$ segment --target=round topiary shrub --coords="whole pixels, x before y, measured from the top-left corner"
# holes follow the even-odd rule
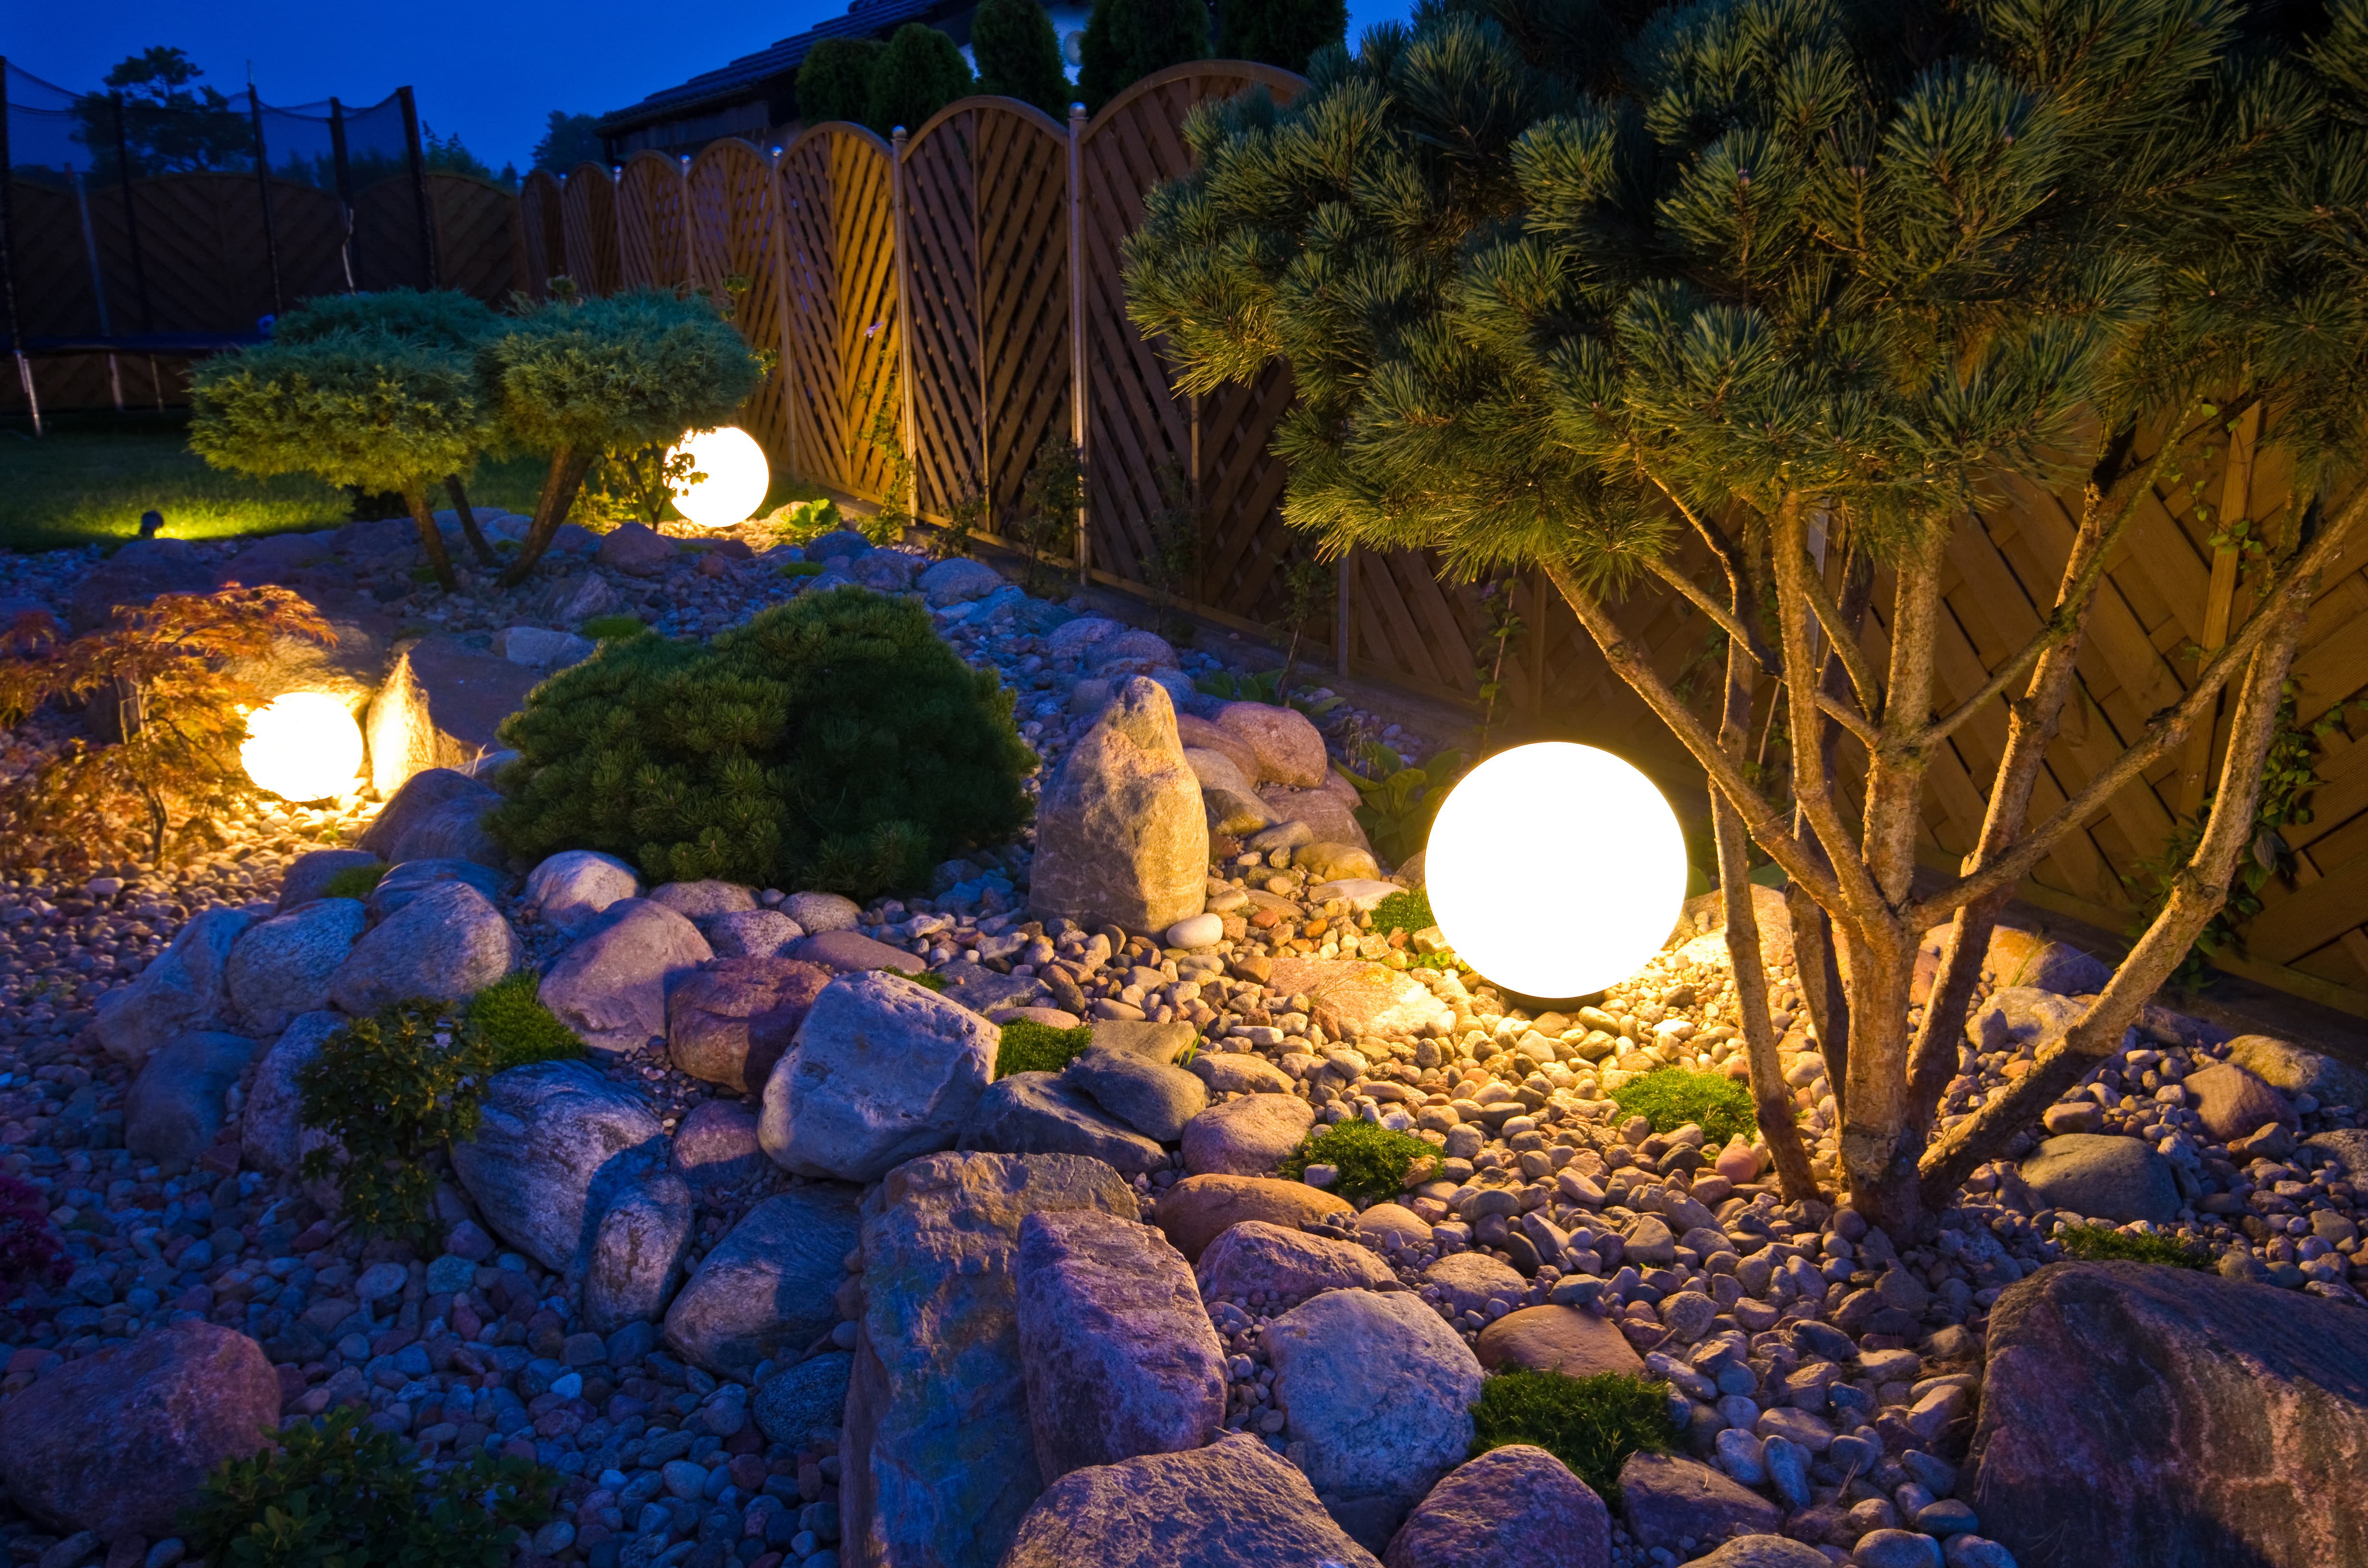
[[[777,608],[705,643],[647,635],[604,642],[597,656],[546,681],[500,732],[520,760],[502,770],[493,828],[510,849],[532,860],[568,847],[604,850],[633,862],[650,882],[716,878],[752,885],[835,891],[860,899],[924,881],[930,867],[967,848],[1004,842],[1026,822],[1031,806],[1022,784],[1035,759],[1012,723],[1012,699],[992,673],[969,669],[939,637],[919,604],[848,586]]]

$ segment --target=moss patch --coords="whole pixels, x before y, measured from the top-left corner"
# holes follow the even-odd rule
[[[324,886],[324,897],[366,900],[391,869],[385,864],[350,866],[335,873]]]
[[[1703,1128],[1705,1148],[1715,1150],[1738,1134],[1748,1139],[1756,1130],[1756,1114],[1748,1086],[1718,1074],[1670,1067],[1650,1072],[1611,1091],[1611,1098],[1625,1115],[1645,1115],[1656,1132],[1666,1133],[1690,1122]]]
[[[2127,1261],[2208,1271],[2215,1267],[2214,1260],[2203,1250],[2165,1236],[2129,1233],[2101,1225],[2072,1226],[2055,1236],[2068,1261]]]
[[[1427,929],[1437,924],[1424,889],[1389,894],[1372,910],[1373,930],[1384,935],[1396,930],[1404,930],[1411,933]]]
[[[1400,1192],[1415,1160],[1437,1153],[1425,1140],[1352,1117],[1338,1124],[1315,1128],[1280,1168],[1285,1179],[1303,1180],[1308,1165],[1331,1164],[1339,1173],[1330,1190],[1349,1200],[1392,1197]]]
[[[537,1062],[581,1057],[586,1051],[580,1038],[539,1001],[539,974],[533,970],[518,970],[478,993],[468,1005],[467,1017],[483,1031],[495,1056],[496,1071]]]
[[[998,1078],[1024,1072],[1060,1072],[1087,1049],[1092,1030],[1085,1025],[1070,1028],[1058,1028],[1024,1018],[1001,1026],[995,1075]]]
[[[1575,1379],[1552,1372],[1515,1371],[1488,1377],[1472,1411],[1474,1424],[1473,1456],[1508,1445],[1526,1444],[1546,1449],[1616,1509],[1618,1472],[1633,1452],[1671,1452],[1679,1435],[1670,1416],[1666,1385],[1612,1372]]]

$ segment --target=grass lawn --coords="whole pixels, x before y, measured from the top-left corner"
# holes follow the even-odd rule
[[[166,537],[195,539],[309,529],[340,525],[349,518],[348,497],[324,483],[298,475],[260,482],[214,469],[188,449],[182,414],[106,413],[57,416],[38,441],[22,420],[0,424],[0,550],[31,551],[99,544],[110,547],[137,536],[140,515],[151,507],[164,514]],[[531,514],[546,465],[541,458],[481,463],[468,486],[471,505]],[[821,495],[821,491],[777,474],[767,506]],[[450,505],[438,488],[435,505]]]

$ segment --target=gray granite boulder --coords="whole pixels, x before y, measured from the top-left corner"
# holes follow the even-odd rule
[[[364,907],[355,899],[324,897],[249,926],[233,946],[225,970],[225,982],[237,1021],[250,1033],[259,1036],[278,1034],[297,1016],[327,1006],[331,980],[365,929]]]
[[[507,866],[507,854],[484,825],[484,815],[501,801],[498,794],[487,785],[451,766],[438,765],[403,776],[399,787],[381,781],[381,790],[393,790],[385,806],[357,842],[357,847],[375,854],[391,864],[427,858],[465,858],[499,869]],[[372,766],[378,769],[374,721]],[[508,671],[518,671],[505,661],[494,661]]]
[[[1137,1205],[1123,1178],[1099,1162],[1076,1156],[935,1153],[902,1164],[865,1198],[862,1213],[863,1307],[842,1446],[841,1511],[845,1538],[873,1542],[874,1562],[998,1564],[1043,1484],[1031,1442],[1019,1439],[1030,1429],[1016,1312],[1016,1256],[1021,1221],[1031,1212],[1090,1209],[1133,1220]]]
[[[696,923],[721,914],[753,911],[758,907],[754,890],[744,885],[712,879],[688,881],[668,882],[655,887],[647,894],[649,901],[675,911]]]
[[[143,1161],[190,1163],[207,1149],[226,1120],[225,1096],[238,1082],[258,1042],[242,1035],[196,1030],[176,1037],[151,1054],[124,1096],[124,1143],[134,1157]]]
[[[666,1315],[666,1340],[677,1355],[718,1376],[746,1379],[767,1359],[778,1362],[799,1357],[838,1323],[835,1294],[846,1276],[844,1259],[858,1244],[860,1189],[837,1183],[803,1184],[755,1205],[703,1259]]]
[[[2311,1095],[2324,1107],[2347,1105],[2358,1109],[2368,1108],[2368,1073],[2293,1042],[2267,1035],[2241,1035],[2228,1041],[2228,1060],[2287,1096]]]
[[[1315,1123],[1315,1111],[1307,1102],[1291,1095],[1259,1094],[1208,1108],[1184,1127],[1181,1142],[1187,1169],[1195,1174],[1261,1176],[1272,1171],[1300,1145]]]
[[[568,934],[579,933],[615,903],[638,896],[640,887],[635,869],[615,857],[591,850],[570,850],[547,857],[529,873],[524,889],[526,911],[545,925]]]
[[[1195,1270],[1202,1292],[1212,1299],[1248,1299],[1270,1314],[1326,1290],[1355,1288],[1390,1291],[1404,1288],[1379,1255],[1360,1244],[1315,1236],[1262,1221],[1247,1221],[1230,1227],[1201,1253]]]
[[[324,1010],[305,1013],[291,1020],[258,1064],[241,1111],[241,1146],[245,1163],[269,1175],[293,1175],[305,1153],[330,1142],[324,1134],[304,1126],[302,1117],[302,1096],[295,1079],[300,1069],[317,1058],[324,1042],[350,1021],[341,1015]]]
[[[773,958],[784,955],[790,947],[807,934],[795,922],[776,910],[763,909],[716,915],[697,922],[719,958],[745,957]]]
[[[818,1437],[834,1436],[842,1426],[854,1357],[845,1351],[827,1351],[780,1371],[758,1386],[750,1411],[757,1427],[770,1441],[801,1447]]]
[[[580,939],[554,962],[541,982],[541,1003],[597,1051],[630,1054],[666,1036],[667,992],[713,955],[689,918],[649,900],[625,899],[611,904],[592,921]]]
[[[1112,923],[1131,931],[1162,931],[1204,906],[1209,835],[1198,784],[1178,735],[1172,701],[1157,682],[1135,676],[1067,755],[1040,805],[1029,908],[1041,917],[1064,916],[1091,926]]]
[[[1191,1452],[1150,1455],[1073,1471],[1053,1483],[1025,1514],[1002,1568],[1376,1568],[1376,1560],[1327,1517],[1306,1476],[1253,1436],[1235,1434]]]
[[[790,893],[778,906],[779,910],[797,924],[810,936],[842,930],[852,930],[861,920],[861,910],[853,901],[837,893],[809,891]]]
[[[691,1075],[744,1093],[760,1093],[815,1000],[832,978],[821,966],[784,958],[723,958],[680,979],[666,997],[666,1030],[669,1052],[676,1065]]]
[[[498,1074],[490,1080],[477,1137],[454,1145],[451,1158],[459,1180],[495,1233],[549,1268],[564,1271],[577,1267],[600,1217],[595,1191],[606,1198],[608,1178],[641,1172],[647,1161],[665,1158],[664,1132],[655,1108],[641,1093],[608,1080],[598,1069],[579,1060],[532,1063]]]
[[[419,996],[458,998],[471,996],[519,966],[525,949],[505,916],[467,881],[438,881],[368,932],[352,948],[331,978],[328,1001],[350,1015],[364,1016],[394,1002]]]
[[[1479,1395],[1483,1371],[1469,1347],[1429,1305],[1413,1294],[1350,1289],[1320,1293],[1271,1323],[1261,1338],[1275,1369],[1274,1401],[1286,1414],[1288,1440],[1305,1445],[1303,1467],[1341,1527],[1371,1551],[1384,1547],[1415,1505],[1468,1454],[1473,1436],[1472,1406]]]
[[[1108,1465],[1137,1455],[1197,1449],[1215,1437],[1226,1415],[1226,1354],[1201,1303],[1190,1266],[1156,1230],[1119,1215],[1090,1209],[1030,1214],[1021,1221],[1018,1256],[1017,1312],[1019,1348],[1039,1471],[1048,1481],[1086,1466]]]
[[[1166,1144],[1180,1140],[1186,1124],[1207,1108],[1208,1092],[1201,1079],[1190,1072],[1132,1051],[1093,1048],[1073,1060],[1063,1074],[1064,1082],[1084,1094],[1105,1111],[1147,1138]]]
[[[1690,1539],[1701,1546],[1712,1546],[1734,1537],[1774,1534],[1782,1517],[1778,1506],[1706,1465],[1679,1456],[1636,1452],[1623,1461],[1618,1486],[1623,1521],[1631,1536],[1647,1551],[1656,1549],[1678,1552],[1680,1540]]]
[[[371,779],[381,794],[392,794],[420,772],[460,767],[495,747],[500,722],[518,710],[541,677],[541,672],[443,635],[429,635],[398,650],[366,722]],[[394,854],[365,838],[361,846],[377,850],[392,861],[426,856],[494,854],[488,864],[503,865],[507,858],[469,814],[439,812],[441,843],[435,848],[412,846]]]
[[[997,1080],[981,1095],[960,1137],[962,1149],[1015,1153],[1069,1153],[1094,1157],[1130,1176],[1165,1165],[1166,1153],[1157,1143],[1108,1117],[1060,1075],[1039,1072],[1012,1074]]]
[[[135,1068],[166,1040],[187,1030],[217,1028],[229,1022],[233,1010],[227,985],[228,960],[237,940],[256,919],[247,910],[219,908],[201,913],[184,925],[168,947],[129,984],[103,995],[95,1007],[93,1031],[108,1055]]]
[[[1385,1568],[1466,1568],[1484,1563],[1492,1568],[1609,1568],[1611,1545],[1609,1513],[1602,1500],[1553,1454],[1531,1445],[1508,1445],[1471,1459],[1439,1483],[1408,1517],[1382,1556]]]
[[[739,1187],[774,1169],[760,1145],[756,1110],[742,1103],[723,1098],[699,1101],[682,1119],[671,1142],[673,1167],[697,1188]]]
[[[2165,1224],[2176,1218],[2182,1203],[2169,1160],[2141,1140],[2115,1135],[2066,1134],[2045,1140],[2018,1168],[2021,1178],[2043,1205],[2119,1224],[2141,1220]]]
[[[375,926],[431,889],[446,882],[461,882],[472,887],[490,903],[498,904],[507,881],[500,872],[473,861],[450,858],[410,859],[389,869],[363,901],[368,925]]]
[[[596,1179],[590,1199],[598,1213],[580,1268],[583,1326],[605,1336],[634,1321],[655,1321],[663,1315],[679,1280],[683,1256],[690,1239],[695,1215],[689,1185],[651,1155]]]
[[[910,981],[872,970],[842,974],[821,990],[799,1028],[795,1043],[765,1083],[760,1136],[773,1160],[799,1175],[860,1182],[877,1181],[898,1164],[954,1144],[988,1085],[999,1035],[993,1024]]]

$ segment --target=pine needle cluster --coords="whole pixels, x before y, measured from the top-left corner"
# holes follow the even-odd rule
[[[1012,699],[990,672],[969,670],[938,637],[919,605],[848,586],[778,607],[704,644],[646,635],[604,644],[597,656],[547,681],[501,732],[521,758],[501,774],[506,801],[491,821],[511,850],[533,859],[566,847],[603,849],[634,862],[652,881],[719,878],[754,885],[826,889],[862,898],[924,881],[929,867],[964,849],[1006,840],[1029,816],[1023,781],[1035,761],[1012,724]]]

